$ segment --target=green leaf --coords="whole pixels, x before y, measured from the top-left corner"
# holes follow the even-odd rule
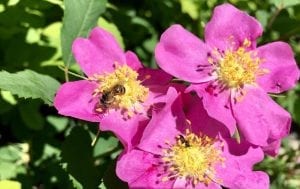
[[[63,2],[60,0],[43,0],[53,4],[55,4],[61,7],[62,9],[63,7]]]
[[[17,174],[16,168],[16,164],[14,162],[2,161],[1,159],[0,166],[0,179],[9,179],[15,177]]]
[[[293,110],[292,114],[294,121],[300,125],[300,99],[299,96],[295,102],[294,107],[294,112]]]
[[[257,18],[264,28],[267,26],[269,17],[270,17],[270,13],[264,10],[257,10],[255,13],[256,18]]]
[[[16,147],[12,145],[8,145],[10,146],[1,147],[0,150],[0,157],[1,161],[16,161],[21,157],[20,152],[17,147]]]
[[[67,126],[69,122],[68,118],[64,117],[52,116],[47,116],[46,120],[54,127],[57,132],[61,132],[65,129],[66,129]]]
[[[26,143],[19,143],[21,144],[16,144],[5,146],[0,148],[0,179],[9,179],[14,177],[19,173],[25,172],[24,171],[25,167],[23,165],[27,163],[28,163],[29,159],[29,153],[28,155],[29,145]],[[8,168],[10,169],[5,169]]]
[[[79,183],[81,182],[78,182],[70,173],[69,175],[69,179],[70,179],[72,183],[74,188],[77,189],[83,189],[83,186]]]
[[[17,102],[13,95],[12,96],[11,92],[7,91],[1,91],[1,95],[3,99],[4,100],[10,104],[13,105],[17,104]]]
[[[192,19],[197,20],[195,19],[199,18],[199,15],[200,11],[198,10],[199,2],[194,0],[180,0],[181,8],[183,13],[187,13]]]
[[[63,57],[64,62],[67,67],[74,61],[71,50],[72,43],[74,39],[80,36],[85,37],[91,28],[95,26],[100,15],[105,11],[107,0],[64,0],[65,11],[63,21],[63,25],[61,33],[61,41]]]
[[[61,154],[63,162],[67,162],[67,172],[73,176],[76,180],[78,182],[86,189],[92,189],[96,188],[100,182],[100,177],[94,164],[93,154],[93,150],[91,144],[91,139],[87,130],[86,130],[78,126],[73,128],[70,134],[65,141],[62,146],[62,152]]]
[[[23,121],[27,127],[33,130],[39,130],[43,129],[44,123],[44,119],[42,115],[39,111],[40,106],[40,102],[38,101],[33,101],[30,103],[22,103],[18,106],[21,117]]]
[[[281,9],[289,7],[298,5],[300,4],[300,0],[271,0],[271,3],[275,5],[278,9]]]
[[[116,160],[111,163],[106,171],[104,176],[103,179],[103,183],[105,187],[105,188],[110,189],[114,189],[119,188],[126,189],[128,188],[128,184],[119,179],[116,174]],[[133,161],[132,163],[134,163]]]
[[[107,138],[99,138],[96,143],[94,148],[94,152],[93,152],[95,157],[100,156],[106,153],[108,153],[114,150],[118,145],[118,139],[112,136],[110,136],[110,137],[106,139]]]
[[[105,29],[111,33],[112,33],[115,38],[122,48],[123,50],[124,48],[124,42],[121,34],[117,26],[113,23],[108,21],[101,17],[102,18],[99,18],[98,22],[98,26],[99,26]]]
[[[22,71],[15,73],[11,73],[4,71],[0,71],[0,88],[4,90],[10,91],[11,93],[16,95],[19,97],[36,99],[39,98],[43,100],[46,104],[51,105],[53,101],[54,95],[59,86],[60,85],[58,81],[53,78],[49,76],[40,74],[35,72],[31,70],[24,70],[26,71]]]
[[[18,181],[3,180],[1,181],[0,182],[0,188],[7,189],[21,189],[21,183],[17,182]]]
[[[60,31],[62,27],[62,23],[60,22],[54,22],[43,29],[42,34],[43,37],[46,38],[48,43],[46,45],[53,47],[56,49],[54,54],[53,54],[51,58],[46,59],[45,61],[41,62],[41,66],[62,66],[64,65],[62,60],[61,59],[61,46]]]
[[[19,3],[19,0],[9,0],[7,4],[9,6],[14,6]]]
[[[99,187],[99,189],[107,189],[103,182],[102,182]]]
[[[0,108],[1,106],[0,110],[0,114],[6,113],[7,112],[13,109],[13,106],[6,101],[1,98],[0,99]]]
[[[60,149],[53,146],[49,144],[45,144],[43,147],[43,151],[42,155],[39,159],[35,161],[35,165],[37,166],[41,166],[45,160],[46,162],[48,158],[49,159],[50,159],[54,157],[56,158],[59,157],[60,151]]]

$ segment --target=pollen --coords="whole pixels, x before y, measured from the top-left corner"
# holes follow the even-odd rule
[[[105,104],[108,108],[119,109],[126,111],[128,116],[132,116],[136,110],[141,110],[141,104],[146,100],[148,96],[149,90],[148,88],[142,85],[142,81],[138,80],[138,73],[126,65],[121,65],[115,64],[115,68],[114,72],[109,73],[105,73],[101,75],[94,75],[88,79],[98,83],[98,88],[95,90],[93,95],[100,98],[99,103],[100,107],[97,109],[101,111],[101,105],[104,106],[101,102],[101,96],[105,94],[110,97],[109,104]],[[116,86],[120,86],[124,88],[122,94],[118,94],[117,92],[114,92]]]
[[[266,70],[260,69],[260,65],[263,61],[263,59],[259,58],[255,51],[248,51],[247,49],[251,44],[250,40],[245,39],[241,47],[235,50],[229,49],[221,53],[217,52],[221,55],[218,56],[217,65],[216,71],[218,76],[218,81],[227,88],[242,88],[246,84],[256,84],[256,77],[268,72]]]
[[[167,167],[167,171],[166,176],[162,177],[162,181],[166,181],[176,177],[182,178],[186,180],[190,184],[195,187],[198,183],[202,183],[206,185],[210,184],[212,182],[221,183],[222,181],[216,177],[215,165],[219,164],[223,165],[225,159],[222,155],[220,141],[216,139],[203,135],[196,135],[192,133],[187,129],[185,135],[181,135],[177,136],[175,144],[169,146],[169,148],[164,150],[162,160],[165,167]]]

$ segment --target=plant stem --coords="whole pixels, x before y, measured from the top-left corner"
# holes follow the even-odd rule
[[[68,82],[69,80],[68,71],[68,67],[64,67],[64,69],[65,81]]]
[[[277,8],[277,9],[274,13],[270,19],[269,24],[268,22],[267,28],[270,29],[274,22],[276,18],[282,10],[283,9],[283,5],[282,4],[278,7]]]
[[[65,74],[65,79],[67,83],[69,80],[68,74],[75,76],[82,79],[87,80],[88,78],[76,73],[72,72],[68,70],[68,67],[57,66],[59,67],[59,69],[63,70]]]
[[[91,146],[94,146],[99,136],[100,132],[100,130],[98,130],[96,135],[91,144]]]

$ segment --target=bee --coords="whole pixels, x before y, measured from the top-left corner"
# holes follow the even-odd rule
[[[180,140],[182,144],[184,144],[185,147],[190,147],[191,146],[189,142],[190,141],[187,141],[183,135],[179,135],[179,140]]]
[[[101,97],[100,98],[100,102],[102,106],[106,109],[114,102],[116,94],[117,95],[121,95],[125,94],[126,90],[124,86],[120,84],[116,84],[116,85],[112,87],[112,89],[108,91],[104,91]]]

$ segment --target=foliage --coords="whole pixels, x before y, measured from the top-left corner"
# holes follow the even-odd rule
[[[63,60],[67,67],[69,66],[72,61],[74,64],[74,60],[72,58],[71,45],[75,38],[82,36],[86,36],[89,30],[96,25],[98,17],[105,11],[106,0],[82,0],[76,1],[76,3],[72,0],[64,0],[65,9],[63,22],[63,26],[61,32],[61,43],[63,55]]]
[[[100,25],[112,32],[126,49],[135,51],[141,59],[147,66],[155,67],[153,52],[154,47],[163,31],[173,23],[179,23],[197,35],[203,38],[203,29],[211,15],[213,7],[220,3],[229,2],[241,9],[256,17],[263,24],[264,34],[259,43],[262,44],[276,40],[286,41],[292,45],[297,61],[300,62],[300,0],[273,0],[261,1],[231,0],[227,1],[221,0],[204,1],[198,0],[130,0],[126,1],[118,0],[59,0],[1,0],[0,5],[0,69],[0,91],[0,184],[0,188],[9,188],[16,189],[21,187],[25,189],[34,187],[41,188],[126,188],[126,184],[117,179],[114,171],[115,161],[121,149],[117,139],[110,133],[103,132],[97,135],[98,125],[58,116],[56,110],[51,106],[54,94],[60,83],[70,80],[77,80],[76,76],[68,74],[69,70],[77,74],[82,75],[71,57],[71,42],[78,36],[85,36],[93,26]],[[294,120],[292,130],[294,138],[285,140],[279,157],[275,159],[267,158],[259,167],[271,174],[272,188],[299,188],[300,173],[299,168],[300,88],[299,83],[297,88],[285,94],[274,98],[292,114]],[[291,141],[299,145],[291,148]],[[91,145],[96,138],[95,145]]]
[[[39,74],[33,71],[29,70],[24,70],[26,71],[22,71],[12,74],[5,71],[1,71],[0,73],[0,77],[2,78],[0,82],[0,87],[2,90],[6,90],[11,92],[13,94],[17,95],[18,97],[29,98],[39,98],[43,100],[47,104],[51,105],[54,97],[55,92],[58,88],[60,83],[51,77]]]

